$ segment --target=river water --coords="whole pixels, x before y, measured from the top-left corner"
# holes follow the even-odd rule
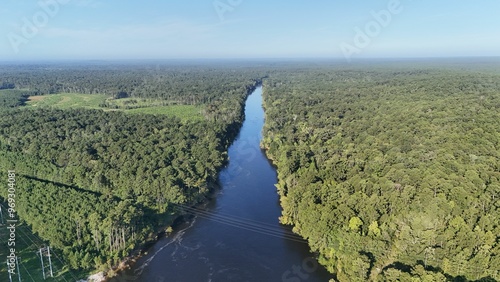
[[[259,146],[264,120],[264,112],[262,106],[262,87],[258,87],[247,99],[245,109],[245,120],[237,138],[229,149],[229,164],[219,173],[220,192],[212,201],[203,206],[192,210],[194,216],[190,221],[177,227],[171,236],[161,239],[149,250],[147,255],[139,259],[132,269],[122,274],[116,281],[179,282],[227,282],[231,281],[274,282],[328,281],[331,277],[322,266],[318,265],[305,242],[291,232],[290,228],[280,225],[278,219],[281,213],[277,192],[274,185],[277,181],[276,170],[270,163]]]

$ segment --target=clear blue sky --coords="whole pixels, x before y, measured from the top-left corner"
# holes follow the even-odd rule
[[[392,13],[391,20],[374,26],[372,11],[386,10],[391,0],[322,0],[312,1],[300,0],[278,1],[244,0],[49,0],[59,3],[57,9],[48,12],[41,8],[37,0],[3,0],[0,9],[0,60],[65,59],[158,59],[181,58],[262,58],[321,57],[344,58],[346,46],[355,47],[352,58],[380,57],[500,56],[500,0],[459,1],[455,0],[401,0],[397,13]],[[359,30],[365,32],[372,21],[372,28],[368,43],[356,44],[355,37]]]

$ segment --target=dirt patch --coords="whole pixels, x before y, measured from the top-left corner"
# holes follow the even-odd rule
[[[28,99],[28,101],[39,101],[45,98],[45,96],[29,96]]]

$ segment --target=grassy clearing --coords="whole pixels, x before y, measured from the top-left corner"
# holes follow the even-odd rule
[[[50,107],[55,107],[63,109],[80,108],[95,109],[99,109],[107,111],[117,110],[132,114],[150,114],[175,116],[185,120],[203,120],[202,110],[203,106],[183,105],[172,105],[170,101],[151,99],[131,98],[117,99],[113,99],[105,95],[69,93],[64,93],[60,94],[55,94],[39,96],[30,96],[26,105],[33,108]]]
[[[63,94],[56,94],[40,96],[30,96],[28,100],[27,105],[33,107],[41,107],[52,106],[57,107],[62,109],[77,108],[89,108],[96,109],[100,108],[100,104],[104,103],[108,97],[104,95],[74,94],[76,93],[65,93]]]

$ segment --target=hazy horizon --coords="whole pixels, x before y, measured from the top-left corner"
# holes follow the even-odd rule
[[[46,0],[28,3],[23,1],[8,0],[0,9],[0,33],[4,35],[0,43],[0,61],[84,60],[166,60],[281,59],[394,59],[460,57],[500,57],[500,39],[497,31],[500,21],[496,14],[500,7],[500,1],[459,2],[447,0],[436,3],[429,0],[381,0],[359,3],[332,1],[289,3],[236,0],[225,0],[186,2],[164,2],[156,0],[137,2],[90,0]]]
[[[115,59],[91,59],[93,58],[85,59],[30,59],[6,60],[0,59],[0,64],[43,64],[60,63],[64,64],[79,63],[97,64],[101,63],[140,64],[146,64],[191,63],[197,64],[208,63],[240,62],[259,63],[275,63],[312,62],[348,64],[376,62],[386,63],[395,62],[401,62],[401,63],[414,61],[421,62],[433,62],[437,61],[456,62],[462,62],[467,61],[474,62],[486,60],[490,62],[500,61],[500,56],[464,56],[450,57],[442,56],[440,57],[375,57],[357,58],[350,61],[346,62],[345,58],[321,57],[271,58],[246,58],[242,57],[236,58],[158,58],[145,59],[139,58]]]

